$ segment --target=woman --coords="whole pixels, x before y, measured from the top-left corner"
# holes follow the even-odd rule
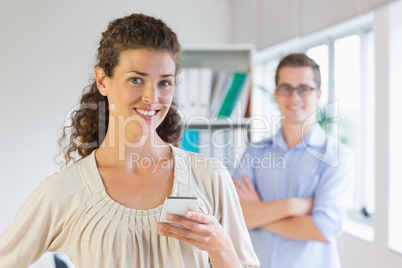
[[[77,267],[207,267],[255,267],[259,265],[251,245],[231,179],[227,171],[213,166],[210,160],[199,155],[188,153],[175,147],[181,135],[180,118],[173,104],[174,83],[181,66],[181,49],[175,33],[160,20],[141,14],[134,14],[111,22],[102,36],[98,52],[94,83],[83,93],[80,108],[72,114],[72,125],[64,128],[63,135],[59,141],[65,158],[65,167],[72,161],[76,162],[61,172],[48,177],[29,198],[18,213],[14,222],[0,238],[0,267],[26,267],[47,251],[64,251]],[[200,211],[187,212],[185,217],[168,214],[167,219],[186,228],[158,222],[164,198],[169,196],[191,196],[201,198]],[[73,161],[76,154],[82,159]]]

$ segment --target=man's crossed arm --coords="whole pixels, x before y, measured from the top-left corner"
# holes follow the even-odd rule
[[[254,228],[261,227],[271,232],[287,238],[304,241],[313,240],[328,243],[327,239],[323,235],[314,223],[311,217],[314,203],[313,198],[291,198],[268,202],[262,202],[259,195],[251,181],[243,174],[243,181],[233,178],[240,201],[247,228]]]

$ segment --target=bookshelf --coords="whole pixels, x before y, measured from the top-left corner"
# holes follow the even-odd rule
[[[251,79],[252,61],[255,50],[253,45],[223,45],[219,46],[197,46],[183,48],[183,73],[178,77],[178,85],[175,92],[185,127],[185,131],[182,144],[184,149],[219,158],[232,174],[235,163],[239,161],[247,145],[249,137],[247,117],[250,113]]]
[[[241,71],[250,71],[251,66],[252,62],[252,57],[255,50],[253,46],[245,45],[224,45],[226,46],[212,47],[189,47],[184,49],[183,58],[183,68],[194,67],[210,67],[216,70]]]

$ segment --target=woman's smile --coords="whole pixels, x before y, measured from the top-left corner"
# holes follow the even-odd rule
[[[150,120],[154,118],[158,114],[160,110],[156,109],[149,108],[145,107],[140,107],[138,108],[134,108],[134,109],[138,114],[141,117],[147,120]]]

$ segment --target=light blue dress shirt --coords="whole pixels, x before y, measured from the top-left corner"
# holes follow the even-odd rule
[[[320,126],[316,123],[307,134],[302,142],[290,149],[288,148],[283,135],[282,129],[273,137],[258,143],[250,144],[236,170],[234,177],[240,179],[242,174],[246,174],[254,184],[261,198],[265,202],[296,197],[302,198],[309,197],[314,198],[314,208],[311,216],[314,223],[329,242],[327,244],[316,241],[299,241],[283,237],[270,232],[262,228],[249,229],[250,236],[255,250],[263,268],[335,268],[340,267],[340,263],[337,250],[336,238],[342,233],[342,221],[352,204],[353,196],[354,172],[354,166],[352,153],[346,146],[323,131]]]

